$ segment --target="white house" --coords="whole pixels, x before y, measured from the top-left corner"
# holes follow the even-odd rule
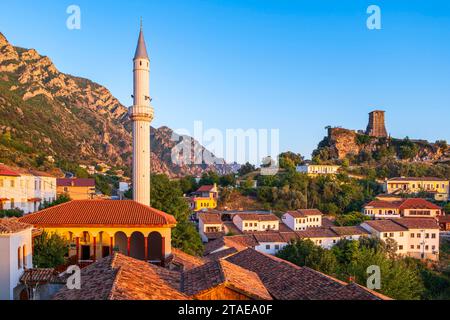
[[[0,219],[0,300],[9,300],[18,299],[21,289],[19,282],[26,268],[32,268],[32,234],[33,226],[28,224],[22,223],[14,219]]]
[[[390,194],[395,194],[404,193],[413,194],[421,192],[425,192],[429,193],[434,194],[434,199],[438,201],[448,201],[450,189],[448,180],[434,177],[397,177],[385,181],[384,187],[384,191]]]
[[[56,198],[56,178],[42,172],[22,169],[12,169],[4,165],[0,165],[0,209],[13,209],[17,208],[24,211],[25,214],[34,212],[38,210],[41,203],[54,201]]]
[[[300,239],[311,240],[313,243],[326,249],[331,248],[342,238],[334,232],[329,228],[313,228],[305,230],[296,232]]]
[[[280,219],[273,214],[237,214],[233,216],[233,222],[238,229],[243,232],[273,231],[279,231],[279,225]]]
[[[420,259],[439,260],[439,227],[436,220],[432,218],[399,218],[401,219],[365,221],[361,226],[368,231],[374,236],[384,241],[388,239],[393,239],[397,244],[397,253],[401,255],[405,255]]]
[[[283,223],[287,225],[291,229],[295,231],[300,231],[305,230],[309,228],[317,228],[322,226],[322,218],[323,214],[319,210],[315,209],[298,209],[300,210],[286,212],[282,217]]]
[[[274,255],[283,248],[288,245],[288,242],[282,237],[280,233],[257,233],[253,234],[258,244],[255,248],[255,250],[268,254]]]
[[[201,237],[203,242],[207,242],[218,238],[224,235],[224,226],[220,214],[214,213],[203,212],[198,214],[199,222],[199,233]]]

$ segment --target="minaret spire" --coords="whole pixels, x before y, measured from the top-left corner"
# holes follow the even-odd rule
[[[154,112],[151,103],[149,86],[150,68],[150,61],[147,52],[143,31],[142,17],[139,36],[135,55],[133,61],[134,86],[133,105],[129,110],[129,114],[132,121],[133,131],[133,200],[145,205],[150,206],[150,171],[151,167],[150,163],[151,159],[150,154],[150,124],[153,119]]]

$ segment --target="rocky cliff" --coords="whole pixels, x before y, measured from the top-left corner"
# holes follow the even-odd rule
[[[363,133],[352,130],[341,128],[329,128],[327,137],[319,143],[318,148],[312,153],[316,161],[328,161],[333,162],[347,158],[357,162],[364,162],[373,159],[377,161],[388,158],[392,158],[400,160],[417,162],[426,161],[431,162],[440,161],[444,161],[450,157],[450,150],[445,141],[438,141],[433,143],[423,140],[397,139],[389,137],[387,138],[381,137],[381,138],[369,136]]]
[[[58,162],[62,161],[91,164],[103,162],[113,166],[129,166],[131,162],[131,138],[129,121],[126,108],[104,87],[89,80],[61,73],[49,58],[41,55],[35,50],[13,47],[0,32],[0,161],[23,166],[34,167],[43,166],[48,156],[53,157]],[[171,140],[172,130],[166,127],[158,129],[152,128],[152,170],[174,177],[189,174],[199,174],[205,170],[227,171],[227,165],[220,165],[224,160],[214,158],[219,165],[202,164],[204,165],[179,164],[171,162],[171,150],[177,142]],[[196,145],[201,152],[210,153],[201,146]]]

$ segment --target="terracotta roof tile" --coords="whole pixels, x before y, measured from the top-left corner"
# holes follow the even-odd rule
[[[441,210],[441,207],[438,206],[424,199],[420,198],[411,198],[404,200],[400,207],[400,209],[426,209]]]
[[[223,247],[234,248],[238,250],[242,250],[250,247],[254,247],[258,245],[258,243],[253,235],[237,235],[235,236],[225,236],[207,243],[205,246],[205,255],[207,255],[214,251],[215,251]]]
[[[11,234],[23,231],[28,229],[32,229],[34,227],[30,224],[24,223],[15,218],[1,218],[0,221],[0,234]]]
[[[399,225],[409,229],[439,229],[439,226],[437,220],[433,218],[401,218],[399,219],[393,219],[393,221]]]
[[[203,221],[204,224],[222,224],[221,214],[204,212],[198,214],[199,219]]]
[[[4,165],[0,165],[0,176],[10,176],[17,177],[21,175],[16,171],[11,170],[10,168]]]
[[[206,263],[207,261],[203,258],[190,255],[186,253],[179,249],[173,248],[171,249],[173,257],[172,262],[173,263],[174,263],[182,266],[184,271],[193,269]]]
[[[405,231],[409,230],[405,227],[389,219],[387,220],[375,220],[363,222],[379,232],[398,232]]]
[[[296,234],[301,238],[333,238],[340,237],[334,232],[328,228],[309,228],[309,229],[301,231],[297,231]]]
[[[398,181],[402,182],[407,181],[434,181],[441,182],[448,181],[448,180],[440,178],[434,177],[396,177],[388,180],[388,182],[393,182]]]
[[[330,229],[335,233],[340,236],[344,236],[363,235],[369,235],[370,233],[366,230],[363,228],[359,226],[346,226],[342,227],[331,227]]]
[[[80,290],[70,290],[65,287],[58,292],[53,299],[58,300],[188,300],[189,298],[180,291],[180,274],[139,260],[116,253],[112,256],[103,259],[81,270],[81,280],[83,285]]]
[[[173,216],[153,208],[143,205],[131,200],[75,200],[31,214],[25,216],[19,219],[20,221],[42,227],[57,226],[119,226],[123,225],[132,226],[147,226],[152,225],[156,226],[171,225],[177,224]]]
[[[34,269],[26,269],[20,279],[20,282],[26,284],[35,284],[56,283],[60,283],[61,279],[58,273],[55,269],[51,268],[38,268]]]
[[[224,285],[229,288],[247,296],[252,299],[261,300],[271,300],[272,298],[259,278],[257,274],[224,260],[210,262],[202,266],[183,273],[182,278],[182,291],[189,296],[195,296],[204,293],[221,285]]]
[[[368,294],[363,296],[360,292],[355,293],[354,290],[346,290],[348,285],[344,282],[311,269],[297,266],[289,262],[257,251],[252,249],[246,249],[225,259],[228,261],[238,265],[257,274],[269,292],[275,299],[282,300],[353,300],[357,299],[372,300],[378,300],[383,299],[375,294]]]
[[[199,187],[197,190],[197,192],[209,192],[213,190],[214,189],[214,185],[206,185]]]
[[[254,236],[256,240],[260,243],[275,242],[285,242],[284,238],[282,237],[280,233],[270,233],[266,232],[264,233],[255,233]]]
[[[287,214],[288,214],[295,218],[301,218],[309,216],[321,216],[323,215],[322,212],[317,209],[297,209],[299,210],[292,211],[288,211]]]

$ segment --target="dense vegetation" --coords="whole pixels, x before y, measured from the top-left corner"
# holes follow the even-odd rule
[[[372,265],[379,266],[381,271],[381,287],[380,292],[395,299],[409,300],[422,299],[450,299],[450,285],[449,270],[439,273],[428,268],[418,260],[410,258],[404,258],[394,255],[396,243],[385,243],[376,239],[362,238],[358,241],[342,240],[330,250],[324,249],[315,245],[309,240],[298,240],[287,246],[276,255],[281,258],[301,266],[306,266],[336,277],[344,281],[352,280],[366,287],[368,275],[367,268]]]
[[[33,265],[38,268],[54,268],[62,265],[66,262],[65,258],[68,254],[68,242],[64,238],[59,235],[55,233],[50,233],[44,232],[39,236],[34,238],[33,251]]]
[[[194,224],[189,221],[190,210],[187,202],[183,197],[183,193],[179,181],[172,181],[165,175],[152,175],[151,180],[151,206],[158,209],[175,216],[178,225],[173,229],[172,236],[172,245],[176,248],[178,248],[189,254],[196,255],[201,255],[203,252],[203,244]]]

